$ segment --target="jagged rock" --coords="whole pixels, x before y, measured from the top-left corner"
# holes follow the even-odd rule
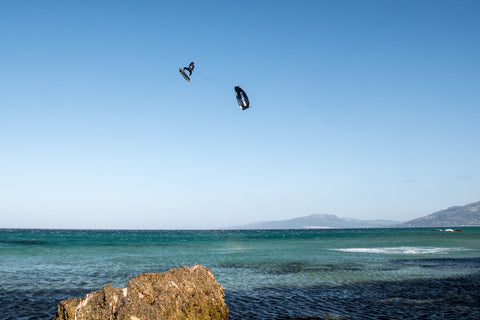
[[[125,288],[116,288],[108,285],[101,289],[86,295],[83,299],[77,298],[71,298],[61,301],[58,307],[57,314],[53,320],[134,320],[175,319],[228,319],[228,309],[223,299],[224,295],[224,288],[217,283],[211,271],[200,265],[189,267],[184,267],[177,269],[173,269],[165,273],[148,273],[140,274],[129,281]]]

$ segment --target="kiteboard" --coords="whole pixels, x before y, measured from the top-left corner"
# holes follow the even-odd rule
[[[186,80],[190,82],[191,80],[190,76],[187,73],[184,69],[185,68],[179,68],[179,71],[185,79]]]

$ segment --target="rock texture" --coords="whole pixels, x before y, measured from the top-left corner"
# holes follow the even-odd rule
[[[189,267],[184,267],[177,269],[173,269],[165,273],[149,273],[141,274],[129,281],[125,288],[116,288],[109,285],[99,290],[86,295],[83,299],[77,298],[71,298],[61,301],[58,307],[57,314],[53,320],[139,320],[170,319],[228,319],[228,309],[223,299],[224,295],[224,288],[217,283],[211,271],[200,265]]]

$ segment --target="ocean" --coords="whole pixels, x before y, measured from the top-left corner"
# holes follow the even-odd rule
[[[53,319],[59,301],[71,297],[81,297],[108,284],[118,287],[124,287],[130,279],[144,272],[165,272],[173,268],[200,264],[210,269],[218,282],[225,288],[225,299],[232,319],[480,319],[480,228],[464,228],[463,232],[442,231],[438,229],[419,228],[415,229],[337,229],[315,230],[241,230],[189,231],[101,230],[48,230],[0,229],[0,319],[30,320]]]

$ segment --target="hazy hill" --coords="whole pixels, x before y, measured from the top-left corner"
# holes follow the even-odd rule
[[[384,220],[364,220],[344,218],[340,218],[334,215],[324,214],[313,214],[313,215],[286,220],[263,222],[258,222],[240,226],[232,227],[235,229],[294,229],[317,228],[373,228],[390,226],[394,224],[398,224],[398,221]]]
[[[346,218],[341,218],[334,215],[326,214],[315,214],[308,216],[285,220],[259,222],[238,226],[232,227],[232,229],[278,229],[339,228],[374,228],[391,227],[395,228],[418,227],[441,227],[480,226],[480,201],[462,206],[456,206],[433,213],[429,215],[402,223],[397,221],[385,220],[365,220]]]
[[[429,215],[405,222],[401,224],[395,225],[395,227],[444,227],[467,226],[480,226],[480,201],[462,206],[456,206],[433,213]]]

